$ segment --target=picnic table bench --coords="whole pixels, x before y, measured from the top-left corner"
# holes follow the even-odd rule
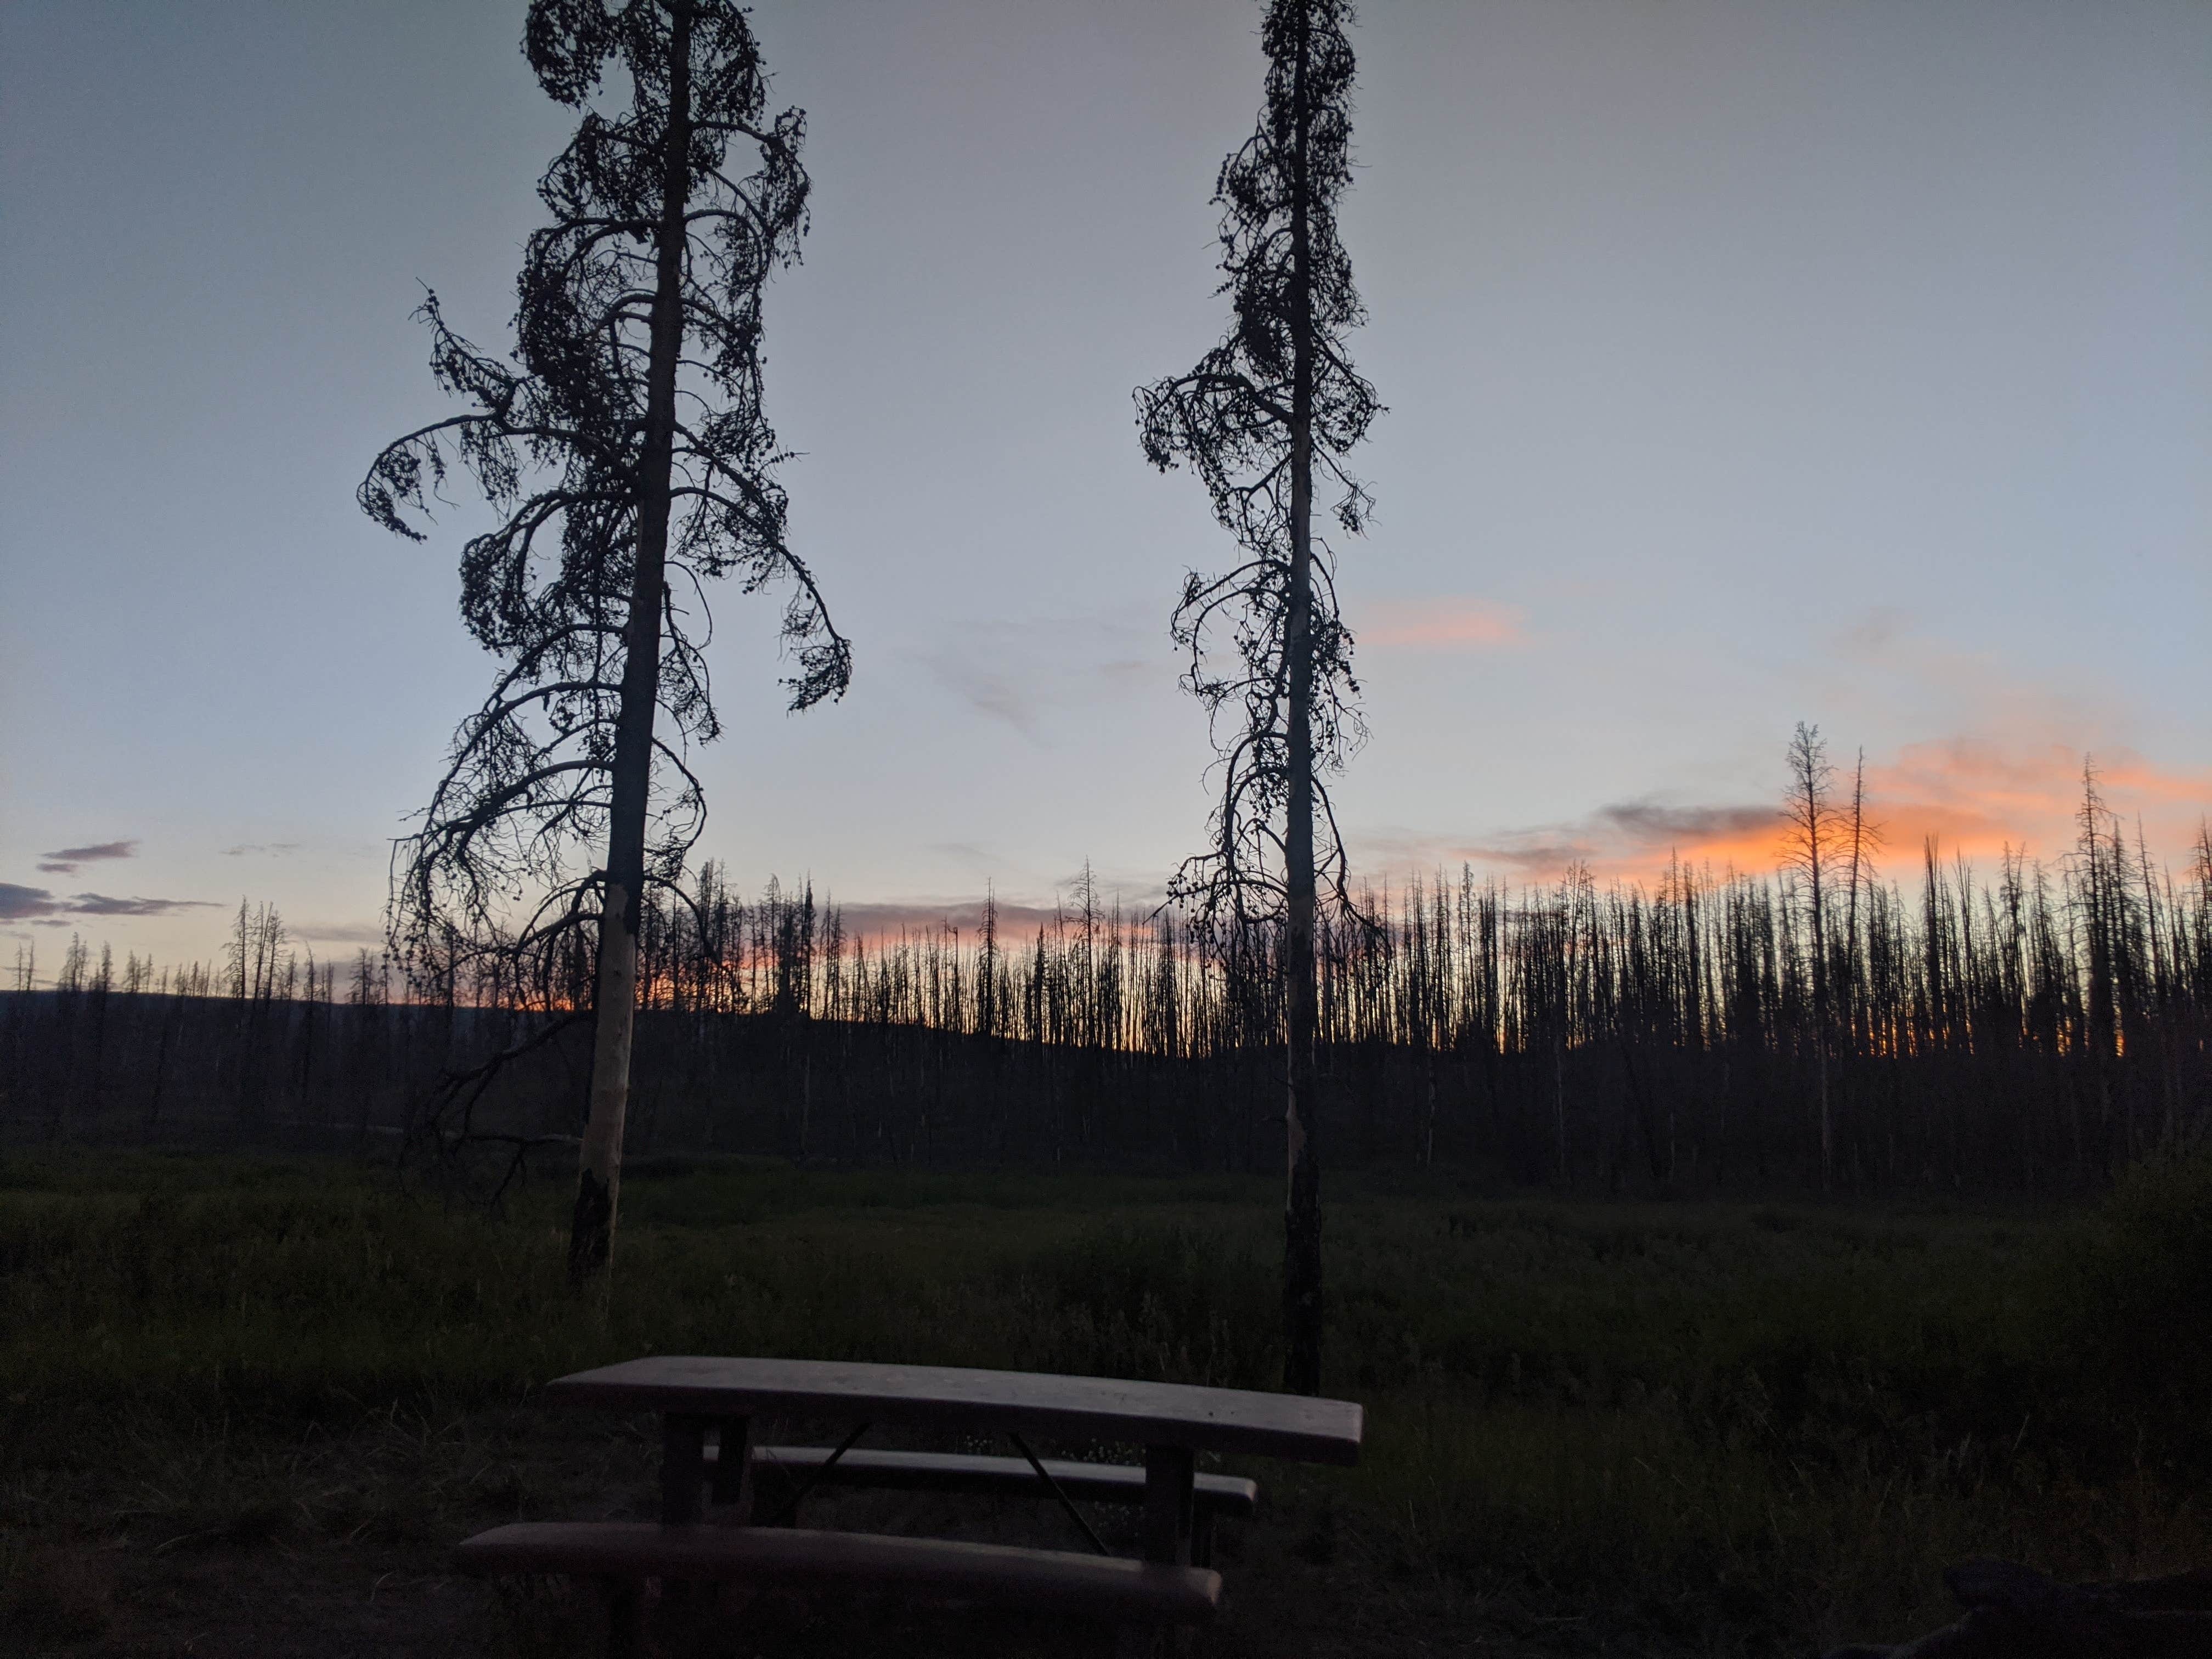
[[[1135,1626],[1201,1624],[1218,1610],[1222,1582],[1209,1565],[1213,1519],[1251,1513],[1258,1490],[1250,1480],[1196,1473],[1200,1452],[1237,1452],[1344,1465],[1358,1460],[1363,1411],[1352,1402],[1175,1384],[969,1369],[740,1358],[657,1357],[583,1371],[548,1384],[549,1399],[662,1415],[661,1518],[659,1522],[519,1522],[490,1529],[459,1546],[458,1563],[469,1572],[577,1575],[601,1580],[610,1600],[610,1654],[622,1659],[641,1650],[645,1581],[849,1583],[944,1599],[1055,1609]],[[1091,1553],[802,1528],[792,1524],[808,1492],[828,1485],[1053,1496],[1083,1532]],[[862,1434],[878,1424],[1008,1437],[1019,1457],[856,1449]],[[1109,1555],[1074,1499],[1142,1505],[1143,1559]],[[1023,1437],[1031,1435],[1143,1444],[1142,1468],[1038,1458]],[[755,1420],[770,1417],[848,1420],[857,1425],[834,1448],[753,1444]]]

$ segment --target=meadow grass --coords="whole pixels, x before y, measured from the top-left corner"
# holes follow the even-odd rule
[[[1443,1632],[1502,1631],[1544,1645],[1692,1652],[1806,1651],[1851,1637],[1901,1638],[1949,1617],[1936,1575],[1955,1559],[2001,1553],[2076,1579],[2172,1570],[2212,1560],[2212,1521],[2197,1494],[2212,1463],[2212,1165],[2200,1160],[2141,1171],[2103,1204],[2072,1215],[1960,1205],[1601,1204],[1474,1194],[1448,1175],[1340,1179],[1329,1210],[1330,1389],[1370,1407],[1367,1455],[1349,1472],[1256,1465],[1279,1522],[1239,1572],[1316,1572]],[[521,1498],[449,1441],[472,1416],[514,1412],[551,1376],[649,1352],[740,1352],[981,1365],[1271,1388],[1278,1376],[1278,1189],[1266,1180],[799,1170],[760,1160],[662,1164],[629,1181],[611,1293],[578,1299],[563,1283],[562,1194],[548,1182],[495,1216],[343,1164],[81,1152],[12,1157],[0,1165],[0,1392],[7,1406],[0,1565],[23,1584],[33,1522],[128,1462],[137,1503],[168,1512],[186,1538],[294,1525],[404,1527]],[[376,1480],[331,1480],[349,1445],[386,1471]]]

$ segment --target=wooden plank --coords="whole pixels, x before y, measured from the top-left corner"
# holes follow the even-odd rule
[[[568,1574],[603,1578],[650,1577],[698,1582],[759,1578],[799,1583],[846,1582],[898,1589],[928,1597],[1037,1607],[1127,1622],[1188,1623],[1209,1621],[1218,1609],[1219,1575],[1202,1569],[1006,1546],[802,1529],[664,1526],[650,1522],[527,1522],[506,1525],[471,1538],[457,1547],[455,1559],[461,1570],[483,1576],[511,1573]]]
[[[546,1385],[548,1397],[596,1406],[717,1416],[737,1414],[811,1415],[977,1430],[1024,1431],[1340,1464],[1356,1463],[1363,1431],[1363,1409],[1352,1401],[1126,1380],[940,1367],[699,1356],[659,1356],[634,1360],[565,1376]]]
[[[1045,1495],[1025,1459],[1002,1456],[854,1449],[825,1473],[820,1468],[830,1453],[827,1447],[762,1446],[752,1449],[754,1468],[774,1467],[826,1485],[1012,1495]],[[1045,1468],[1071,1498],[1137,1505],[1145,1502],[1146,1473],[1142,1468],[1044,1459]],[[1217,1474],[1197,1474],[1193,1492],[1198,1508],[1238,1517],[1255,1512],[1258,1486],[1249,1479]],[[708,1454],[720,1480],[716,1452]]]

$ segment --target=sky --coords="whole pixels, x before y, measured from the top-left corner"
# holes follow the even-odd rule
[[[2182,863],[2212,781],[2212,9],[2196,0],[1368,0],[1358,25],[1357,176],[1341,225],[1370,317],[1352,346],[1389,409],[1354,459],[1378,501],[1370,532],[1339,550],[1370,738],[1334,787],[1356,867],[1382,878],[1470,863],[1516,881],[1553,881],[1570,857],[1629,878],[1682,856],[1768,868],[1791,727],[1816,722],[1847,768],[1860,752],[1894,873],[1908,880],[1924,835],[1983,860],[2005,842],[2059,856],[2085,756],[2160,856]],[[0,24],[0,951],[35,945],[44,975],[72,933],[170,962],[212,957],[240,898],[277,904],[297,941],[325,957],[380,941],[390,850],[494,670],[455,612],[463,510],[418,548],[362,518],[351,492],[381,444],[444,413],[411,313],[427,284],[479,344],[503,344],[537,177],[572,124],[528,74],[517,3],[14,0]],[[1252,0],[759,0],[753,15],[780,100],[807,111],[813,229],[768,299],[768,407],[787,447],[792,534],[859,653],[849,696],[799,717],[782,712],[772,599],[721,596],[713,666],[727,734],[701,757],[712,816],[702,848],[743,889],[804,879],[877,919],[927,921],[981,894],[1048,906],[1088,860],[1103,891],[1145,903],[1204,837],[1210,748],[1165,628],[1182,574],[1228,558],[1196,481],[1142,463],[1131,389],[1192,364],[1221,333],[1212,180],[1257,113],[1262,66]]]

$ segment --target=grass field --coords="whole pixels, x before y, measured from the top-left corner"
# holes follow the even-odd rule
[[[750,1162],[641,1169],[628,1183],[611,1297],[579,1302],[564,1289],[559,1182],[525,1194],[496,1218],[343,1164],[80,1152],[10,1157],[0,1177],[0,1641],[42,1655],[585,1652],[577,1611],[549,1590],[496,1592],[445,1575],[444,1546],[500,1517],[651,1512],[649,1425],[534,1407],[535,1385],[576,1367],[650,1352],[736,1352],[987,1365],[1271,1387],[1277,1377],[1277,1188],[1260,1180],[813,1171]],[[1231,1610],[1211,1644],[1219,1653],[1812,1653],[1845,1638],[1900,1639],[1951,1617],[1936,1575],[1955,1559],[2000,1553],[2072,1578],[2137,1575],[2212,1562],[2212,1164],[2145,1170],[2097,1207],[2067,1215],[1951,1206],[1601,1205],[1480,1195],[1449,1178],[1345,1177],[1331,1193],[1329,1389],[1369,1406],[1368,1455],[1347,1472],[1254,1464],[1267,1515],[1224,1547]],[[857,1633],[836,1610],[802,1610],[719,1636],[731,1653],[934,1650],[926,1620]],[[1043,1510],[1025,1516],[1036,1542],[1065,1543]]]

